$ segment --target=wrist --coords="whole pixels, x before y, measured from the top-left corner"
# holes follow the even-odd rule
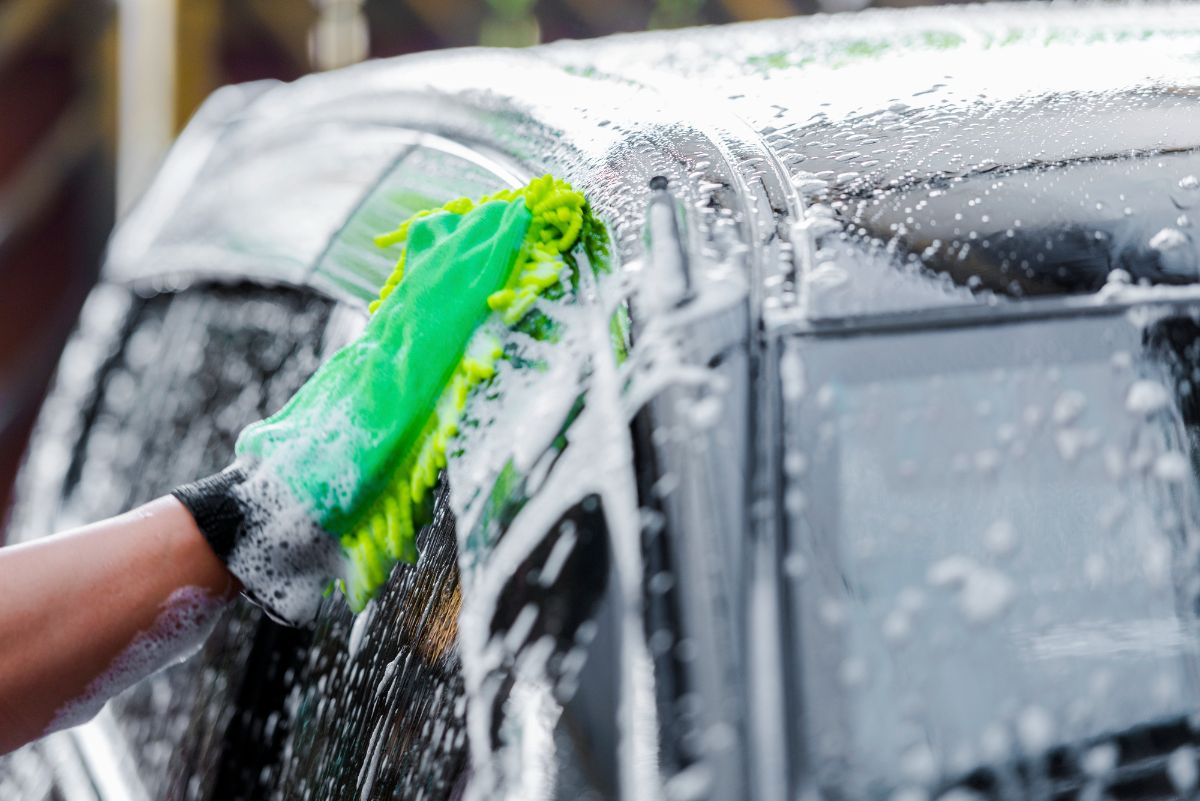
[[[295,626],[313,621],[331,581],[342,576],[344,561],[339,543],[311,518],[307,509],[298,505],[285,482],[270,472],[259,469],[257,460],[242,458],[222,472],[172,491],[172,499],[181,512],[190,517],[194,531],[211,559],[222,565],[222,569],[234,577],[241,592],[275,619]]]
[[[221,561],[227,563],[245,524],[246,513],[235,491],[238,486],[246,481],[247,471],[239,462],[220,472],[194,482],[177,487],[171,494],[187,511],[194,522],[195,527],[207,542],[209,547]]]
[[[179,565],[184,573],[177,577],[176,585],[198,587],[212,597],[225,601],[234,599],[243,589],[240,581],[229,569],[213,548],[197,524],[189,509],[176,496],[164,496],[142,508],[144,514],[162,517],[168,524],[162,529],[170,533],[165,544],[164,564]]]

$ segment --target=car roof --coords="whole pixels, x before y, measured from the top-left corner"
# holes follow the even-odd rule
[[[687,213],[690,248],[706,256],[697,262],[742,275],[755,309],[767,327],[951,308],[991,307],[1033,294],[1095,293],[1117,268],[1133,283],[1194,283],[1197,246],[1190,229],[1193,134],[1200,75],[1200,8],[1182,3],[1146,6],[1001,5],[805,18],[557,43],[515,52],[466,49],[382,60],[284,85],[239,86],[218,92],[186,130],[153,187],[113,240],[109,275],[138,279],[219,273],[295,283],[313,283],[321,255],[366,194],[397,167],[397,156],[421,137],[441,148],[459,148],[506,183],[553,171],[585,191],[612,230],[621,262],[643,260],[641,222],[651,176],[666,175]],[[1110,237],[1081,272],[1060,253],[1078,243],[1041,247],[1043,238],[1066,230]],[[319,285],[337,295],[356,281],[335,275]],[[990,237],[1024,249],[996,260]],[[360,303],[375,289],[361,279],[347,297]],[[1088,280],[1048,281],[1065,270]],[[946,217],[969,211],[959,226]]]
[[[1189,284],[1197,281],[1196,247],[1184,211],[1200,199],[1195,151],[1200,18],[1194,5],[994,5],[818,17],[551,45],[554,60],[576,71],[617,76],[665,91],[682,83],[726,102],[729,111],[755,130],[769,157],[783,166],[803,208],[791,239],[798,249],[795,281],[782,299],[804,320],[873,316],[982,303],[991,307],[1011,297],[1098,292],[1114,269],[1124,270],[1132,283]]]

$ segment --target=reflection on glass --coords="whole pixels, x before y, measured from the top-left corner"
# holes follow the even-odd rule
[[[1123,316],[1106,316],[899,335],[792,342],[785,357],[806,380],[784,387],[790,421],[787,458],[791,581],[804,708],[799,712],[820,782],[847,797],[871,797],[902,786],[933,787],[983,766],[1042,755],[1045,750],[1188,715],[1199,699],[1196,623],[1183,577],[1195,533],[1195,482],[1172,371],[1164,359],[1145,353],[1155,334]]]

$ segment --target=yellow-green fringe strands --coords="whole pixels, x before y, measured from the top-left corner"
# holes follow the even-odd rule
[[[504,358],[501,341],[478,331],[466,347],[407,455],[398,461],[386,486],[353,520],[340,538],[350,558],[351,569],[345,589],[352,608],[359,611],[385,581],[396,561],[415,561],[415,534],[428,519],[432,490],[447,459],[447,445],[456,436],[471,391],[493,379],[498,359]],[[448,213],[466,218],[479,208],[496,203],[519,204],[530,215],[515,258],[502,284],[486,295],[486,314],[496,314],[509,328],[520,323],[541,296],[560,286],[576,263],[569,253],[585,238],[594,258],[603,257],[604,233],[592,216],[584,197],[564,182],[545,175],[520,189],[501,191],[475,201],[460,197],[438,209],[419,212],[392,231],[375,238],[378,247],[406,246],[370,311],[374,316],[386,310],[389,298],[404,291],[408,266],[437,243],[412,235],[433,217]],[[395,402],[406,403],[402,392]]]

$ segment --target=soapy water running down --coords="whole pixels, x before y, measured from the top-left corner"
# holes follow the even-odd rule
[[[216,598],[199,587],[186,587],[175,591],[169,596],[150,629],[139,634],[105,671],[88,686],[80,697],[71,701],[56,713],[45,733],[49,734],[82,724],[93,718],[109,699],[122,692],[157,669],[185,660],[196,653],[211,633],[225,605],[224,599]]]

